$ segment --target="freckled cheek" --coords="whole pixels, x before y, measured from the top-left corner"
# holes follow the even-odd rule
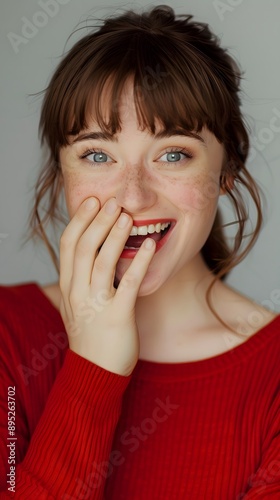
[[[210,212],[216,208],[217,203],[219,196],[219,186],[215,180],[208,178],[207,179],[199,180],[190,184],[183,186],[177,194],[177,203],[182,209],[195,214],[199,213],[202,211],[208,211]]]
[[[69,174],[65,174],[63,179],[64,183],[64,187],[65,199],[68,213],[71,219],[84,199],[88,197],[87,194],[87,186],[79,182],[74,175]]]
[[[63,178],[65,197],[68,213],[71,219],[83,201],[92,196],[96,197],[99,200],[101,208],[103,206],[109,197],[114,196],[114,190],[115,184],[111,182],[111,186],[106,183],[82,176],[82,178],[74,173],[65,173]]]

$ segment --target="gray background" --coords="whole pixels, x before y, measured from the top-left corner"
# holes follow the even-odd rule
[[[0,31],[1,35],[0,54],[1,82],[1,135],[0,238],[0,284],[8,284],[35,281],[44,284],[57,280],[57,276],[47,252],[42,245],[30,243],[22,247],[21,243],[27,229],[27,219],[33,198],[33,187],[42,159],[37,131],[41,100],[27,96],[43,90],[63,51],[67,38],[80,21],[85,20],[89,15],[99,17],[131,8],[139,9],[170,2],[133,2],[121,3],[117,0],[103,5],[91,0],[17,0],[9,1],[1,0]],[[280,66],[279,62],[280,32],[279,26],[280,10],[280,0],[226,0],[222,1],[202,0],[175,2],[171,4],[176,12],[193,14],[198,21],[207,22],[240,63],[245,72],[243,84],[243,110],[251,130],[252,146],[248,167],[263,189],[267,199],[265,222],[260,238],[248,257],[231,273],[227,283],[259,302],[264,303],[272,309],[280,311],[280,300],[277,292],[280,288],[280,273],[279,254],[280,248],[279,225],[280,203]],[[224,196],[221,200],[221,206],[228,220],[233,220]],[[16,35],[24,37],[16,48],[11,41]],[[49,2],[53,4],[52,16],[43,9]],[[25,33],[26,20],[36,26]],[[275,116],[278,121],[271,122]],[[277,126],[277,132],[271,123]]]

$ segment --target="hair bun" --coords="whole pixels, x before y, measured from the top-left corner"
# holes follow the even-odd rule
[[[159,5],[155,7],[150,11],[150,17],[152,20],[167,21],[174,21],[175,17],[175,15],[174,11],[170,6],[166,5]]]

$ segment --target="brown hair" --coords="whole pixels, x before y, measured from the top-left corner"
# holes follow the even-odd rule
[[[245,167],[249,146],[249,138],[240,109],[240,88],[241,74],[236,63],[220,45],[219,39],[213,35],[207,24],[194,22],[191,15],[175,15],[171,7],[165,5],[155,7],[141,14],[129,10],[118,17],[108,18],[73,46],[58,66],[45,93],[40,122],[41,141],[48,146],[49,157],[37,181],[35,204],[30,217],[31,236],[38,235],[45,241],[58,272],[58,257],[45,232],[46,223],[62,219],[58,201],[61,189],[59,154],[60,148],[68,144],[69,134],[76,134],[87,126],[88,110],[93,105],[94,117],[102,130],[113,134],[121,129],[118,104],[123,87],[129,76],[133,77],[135,105],[140,126],[155,134],[155,119],[166,129],[182,127],[186,134],[198,131],[205,125],[225,147],[225,157],[220,182],[233,204],[236,214],[237,229],[233,248],[229,248],[224,233],[219,209],[210,236],[202,249],[202,255],[217,279],[222,278],[247,254],[259,234],[262,218],[260,197],[257,185]],[[248,212],[243,196],[244,188],[248,191],[256,207],[257,217],[255,228],[250,235],[246,246],[242,249]],[[110,90],[105,96],[111,112],[106,122],[101,107],[101,97],[104,84],[110,81]],[[45,201],[45,214],[42,218],[38,211],[44,197]],[[213,312],[208,296],[213,283],[207,293],[207,301]]]

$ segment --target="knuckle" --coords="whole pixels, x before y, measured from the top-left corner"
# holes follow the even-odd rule
[[[69,302],[72,308],[76,310],[78,310],[82,308],[84,304],[84,302],[81,297],[80,293],[74,289],[72,289],[69,294]]]
[[[124,275],[122,280],[121,281],[120,285],[120,289],[123,290],[126,288],[135,288],[139,283],[137,276],[131,273],[127,273],[129,274]]]
[[[84,236],[85,237],[81,237],[77,244],[76,248],[76,252],[78,256],[84,257],[86,255],[93,249],[93,245],[91,241],[86,237]]]
[[[94,270],[98,272],[96,273],[102,274],[108,272],[108,264],[104,258],[101,258],[100,256],[96,258],[94,265]]]

